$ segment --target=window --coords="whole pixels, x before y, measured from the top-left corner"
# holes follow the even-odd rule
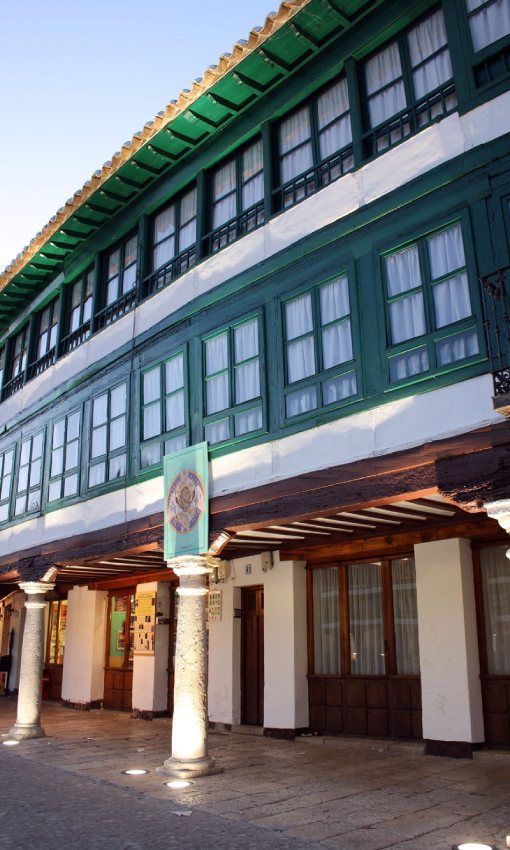
[[[419,654],[415,564],[412,557],[366,563],[354,563],[313,570],[312,594],[314,674],[330,675],[379,676],[393,674],[413,676],[419,674]]]
[[[137,247],[138,241],[137,234],[133,234],[104,257],[102,296],[103,306],[96,315],[95,323],[99,329],[120,317],[133,306],[136,296],[137,264]]]
[[[204,340],[205,392],[205,439],[214,444],[235,437],[239,437],[260,430],[263,425],[263,410],[261,397],[259,319],[254,317]]]
[[[52,664],[63,665],[64,659],[67,615],[67,600],[55,600],[50,602],[48,626],[47,652],[46,661],[47,664]]]
[[[280,170],[280,188],[277,193],[277,207],[286,209],[354,167],[352,144],[352,136],[347,85],[345,76],[312,99],[308,105],[301,107],[280,123],[278,134]]]
[[[14,456],[15,452],[14,447],[0,453],[0,523],[5,522],[9,519],[9,507],[12,484],[14,465]]]
[[[211,231],[207,247],[208,253],[216,252],[241,236],[264,223],[264,186],[262,141],[259,139],[238,153],[222,165],[213,173],[211,181]]]
[[[20,455],[15,503],[15,515],[17,516],[41,509],[41,497],[43,454],[43,431],[22,441]]]
[[[130,591],[110,592],[109,599],[109,622],[108,633],[109,637],[106,650],[106,669],[131,668],[133,664],[134,642],[135,593]]]
[[[4,382],[2,394],[3,398],[7,398],[23,386],[25,372],[27,364],[28,350],[28,324],[13,338],[12,343],[9,374],[9,379]]]
[[[365,135],[366,155],[371,156],[401,141],[412,132],[455,109],[457,102],[452,77],[452,69],[442,8],[438,9],[413,27],[404,35],[390,43],[367,60],[364,65],[364,78],[368,109],[367,121],[370,131]]]
[[[487,673],[494,675],[510,675],[510,561],[506,556],[506,546],[502,547],[483,547],[480,552],[480,563],[482,575],[482,579],[487,656]]]
[[[196,228],[197,206],[197,192],[194,188],[178,200],[167,206],[154,215],[152,222],[152,243],[151,272],[157,275],[151,274],[145,294],[149,294],[161,288],[171,282],[174,278],[183,273],[195,263],[196,255]]]
[[[345,274],[285,303],[284,308],[284,317],[286,348],[286,416],[290,418],[309,412],[323,405],[338,403],[357,394],[357,380],[354,365],[351,325],[351,313],[348,278]]]
[[[74,349],[90,336],[91,330],[91,323],[93,292],[94,273],[92,269],[68,288],[68,302],[67,335],[62,341],[63,354]]]
[[[510,34],[510,0],[466,0],[471,37],[474,51],[478,52],[489,45]]]
[[[1,391],[3,383],[3,379],[5,366],[5,348],[1,348],[3,349],[0,349],[0,391]]]
[[[78,491],[79,477],[79,451],[81,416],[80,411],[76,411],[55,422],[53,426],[48,497],[49,502],[76,495]]]
[[[92,420],[90,444],[90,461],[88,486],[93,487],[125,476],[127,468],[127,384],[124,382],[112,389],[94,398],[92,404]]]
[[[142,375],[142,433],[141,438],[144,444],[141,448],[141,467],[145,468],[162,462],[162,455],[184,448],[187,444],[185,401],[184,355],[181,351],[169,359],[146,370]]]
[[[58,325],[59,299],[56,298],[38,315],[36,337],[34,345],[35,359],[29,368],[29,377],[32,378],[54,363],[56,349]]]
[[[479,351],[478,337],[472,310],[461,226],[457,223],[407,246],[385,257],[385,265],[389,323],[392,349],[390,353],[390,380],[397,381],[412,377],[437,367],[443,367],[476,355]]]

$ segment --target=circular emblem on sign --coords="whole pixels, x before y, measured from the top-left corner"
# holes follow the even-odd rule
[[[180,472],[175,476],[169,488],[167,503],[167,510],[168,522],[178,534],[185,534],[190,532],[197,524],[204,511],[204,488],[200,476],[193,470],[188,469]]]

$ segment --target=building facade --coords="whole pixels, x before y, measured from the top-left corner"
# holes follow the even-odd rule
[[[210,722],[262,726],[268,735],[293,736],[297,730],[425,739],[427,751],[469,755],[476,745],[510,745],[510,561],[505,557],[510,529],[510,309],[510,3],[506,0],[445,0],[441,3],[368,0],[295,0],[282,6],[133,137],[65,205],[0,276],[0,577],[6,598],[21,583],[29,595],[49,590],[44,641],[43,695],[73,705],[126,709],[146,718],[173,711],[178,573],[164,563],[162,456],[206,439],[210,464],[210,580],[208,632]],[[152,630],[144,650],[137,635],[143,611]]]

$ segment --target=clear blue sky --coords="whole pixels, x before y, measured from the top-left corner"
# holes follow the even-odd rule
[[[73,193],[127,140],[173,98],[199,76],[239,39],[247,37],[251,27],[262,24],[266,14],[278,5],[265,0],[95,0],[0,0],[0,272]]]

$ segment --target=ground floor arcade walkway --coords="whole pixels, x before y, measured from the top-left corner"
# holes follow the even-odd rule
[[[373,850],[387,848],[421,850],[448,848],[462,841],[479,840],[503,850],[506,836],[510,831],[510,752],[483,751],[475,754],[473,761],[423,756],[421,744],[372,739],[301,737],[293,741],[274,740],[244,733],[211,731],[210,751],[225,772],[200,778],[183,791],[169,790],[155,770],[169,754],[171,721],[166,717],[148,722],[131,718],[128,713],[97,710],[87,712],[70,710],[53,703],[44,703],[42,721],[48,737],[24,742],[11,749],[0,747],[0,774],[4,775],[14,757],[39,766],[51,766],[56,777],[64,772],[104,783],[104,794],[114,793],[112,785],[130,788],[139,808],[144,796],[168,801],[170,823],[175,811],[198,813],[208,812],[225,819],[234,831],[250,824],[260,828],[260,846],[264,846],[265,830],[314,847]],[[0,699],[0,732],[4,737],[14,722],[16,705],[13,697]],[[121,772],[134,766],[148,769],[146,776],[131,778]],[[1,806],[8,809],[8,799]]]

